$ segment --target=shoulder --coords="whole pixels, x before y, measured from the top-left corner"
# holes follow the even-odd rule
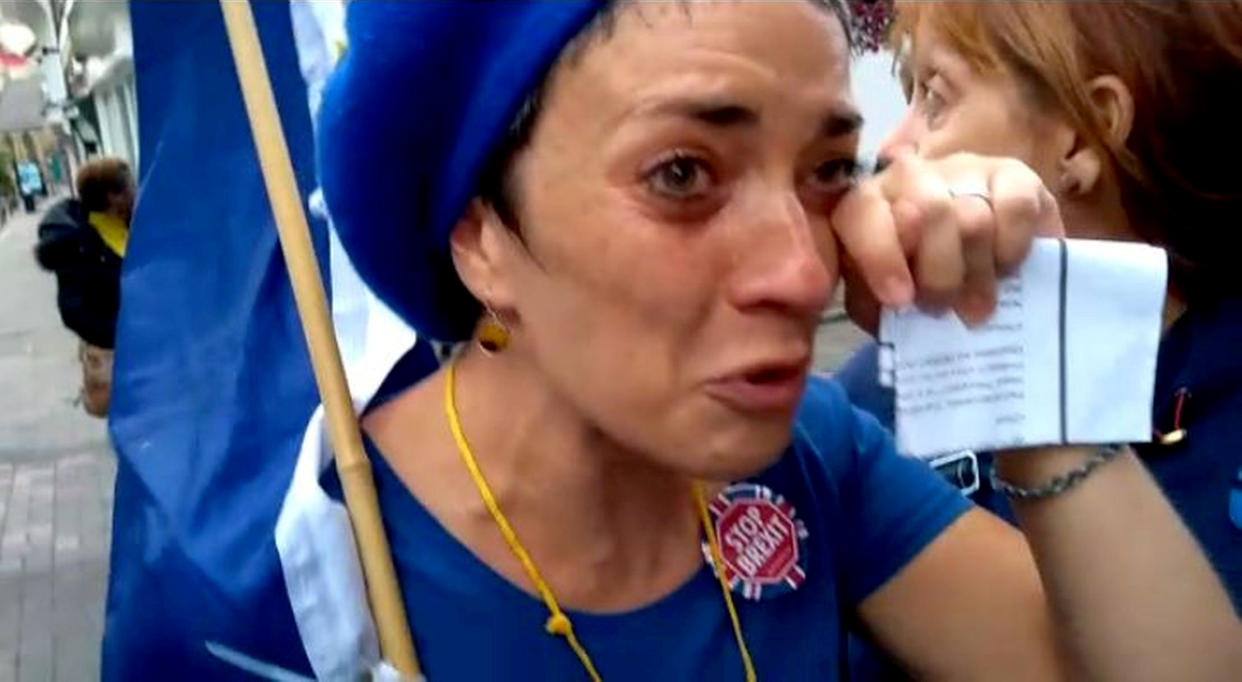
[[[47,209],[40,221],[40,226],[56,226],[70,228],[82,228],[87,222],[87,213],[77,199],[68,198],[57,202]]]
[[[969,507],[969,502],[922,461],[898,455],[890,434],[870,415],[854,407],[841,384],[827,377],[812,377],[794,424],[794,436],[790,450],[779,466],[784,470],[770,474],[772,482],[792,491],[799,508],[808,509],[811,529],[829,541],[825,551],[834,555],[847,604],[857,604],[905,565]]]
[[[80,206],[75,200],[66,199],[50,207],[40,221],[38,228],[38,239],[35,249],[36,258],[42,267],[49,270],[56,270],[73,265],[81,260],[79,253],[90,248],[90,238],[94,231],[83,229],[85,218]]]

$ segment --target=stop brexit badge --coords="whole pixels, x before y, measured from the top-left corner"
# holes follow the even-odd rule
[[[752,483],[742,483],[729,486],[715,497],[709,506],[724,566],[724,576],[732,590],[749,599],[758,600],[791,592],[799,587],[806,578],[806,529],[792,505],[765,486]],[[714,564],[710,546],[704,541],[703,550],[709,562]]]

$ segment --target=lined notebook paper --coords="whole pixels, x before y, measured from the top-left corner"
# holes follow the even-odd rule
[[[1151,408],[1167,278],[1166,252],[1148,245],[1112,241],[1039,239],[1017,274],[999,283],[997,311],[987,323],[970,329],[952,312],[934,316],[912,308],[883,311],[880,330],[880,380],[895,389],[898,448],[908,454],[925,458],[966,448],[978,451],[1053,444],[1082,444],[1149,441],[1152,433]]]

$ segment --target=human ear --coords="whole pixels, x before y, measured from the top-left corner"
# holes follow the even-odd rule
[[[506,227],[493,208],[480,199],[474,199],[469,205],[450,233],[450,251],[459,277],[473,296],[494,313],[511,309],[515,304],[512,266],[515,238],[510,229]]]
[[[1106,75],[1093,78],[1087,85],[1093,108],[1103,138],[1102,142],[1110,147],[1123,147],[1132,129],[1134,117],[1134,101],[1129,89],[1117,76]],[[1104,165],[1103,151],[1079,136],[1059,162],[1060,177],[1057,189],[1064,195],[1074,196],[1088,194],[1098,186]]]

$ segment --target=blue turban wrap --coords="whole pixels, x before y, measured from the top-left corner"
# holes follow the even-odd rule
[[[602,0],[471,1],[464,0],[369,1],[350,2],[347,19],[348,51],[326,88],[319,121],[318,163],[320,179],[333,220],[353,264],[373,291],[420,334],[442,341],[459,341],[470,337],[481,308],[457,277],[449,252],[449,233],[477,192],[481,172],[531,92],[540,84],[561,52],[605,4]]]

